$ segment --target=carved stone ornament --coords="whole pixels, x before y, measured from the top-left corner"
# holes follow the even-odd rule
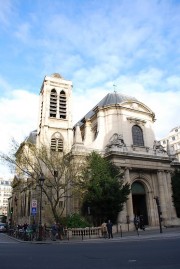
[[[113,147],[122,148],[122,147],[126,147],[126,144],[124,142],[123,136],[120,134],[115,133],[110,139],[108,145],[107,143],[106,148],[107,150]]]
[[[153,149],[155,152],[162,153],[166,153],[166,151],[162,145],[161,145],[160,141],[154,140]]]

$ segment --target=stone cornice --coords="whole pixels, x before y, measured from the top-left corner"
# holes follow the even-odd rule
[[[147,121],[145,120],[133,117],[127,117],[127,120],[131,122],[129,123],[142,124],[144,125]]]

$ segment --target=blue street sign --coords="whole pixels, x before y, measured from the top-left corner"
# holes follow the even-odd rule
[[[33,215],[37,213],[37,208],[36,207],[32,207],[31,210],[31,212]]]

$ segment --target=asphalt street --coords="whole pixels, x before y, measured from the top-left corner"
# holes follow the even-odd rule
[[[27,242],[20,242],[8,237],[6,234],[0,234],[0,269],[17,269],[21,268],[34,269],[38,268],[47,269],[80,269],[97,269],[101,268],[106,269],[131,269],[135,268],[144,269],[180,269],[180,235],[179,231],[167,233],[161,234],[151,233],[138,236],[136,235],[120,237],[116,237],[113,239],[98,239],[73,241],[55,242],[48,242],[43,244]]]

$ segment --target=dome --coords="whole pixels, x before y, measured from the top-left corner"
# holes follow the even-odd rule
[[[58,73],[54,73],[50,76],[52,77],[57,78],[62,78],[62,76]]]
[[[85,115],[83,119],[78,122],[78,123],[81,127],[82,123],[82,121],[85,119],[91,118],[95,113],[95,109],[98,108],[113,105],[120,104],[126,101],[139,101],[134,97],[133,97],[126,95],[114,92],[115,93],[110,93],[105,96],[96,106]]]

